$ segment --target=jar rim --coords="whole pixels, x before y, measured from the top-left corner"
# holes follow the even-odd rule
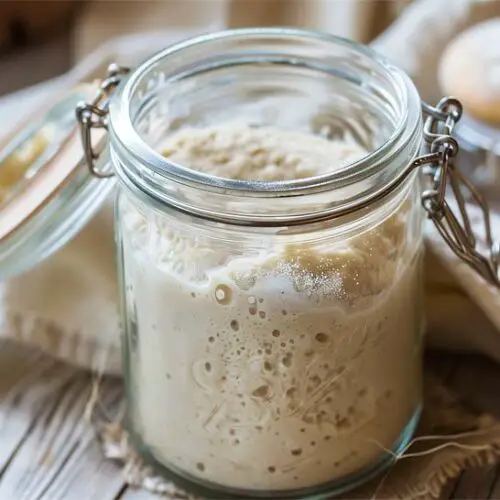
[[[247,28],[226,30],[194,37],[171,46],[154,55],[133,71],[124,81],[111,101],[109,118],[110,132],[114,149],[130,156],[140,162],[152,172],[181,183],[211,191],[237,194],[239,196],[268,197],[278,193],[282,196],[290,196],[327,190],[337,185],[344,185],[361,172],[366,174],[376,162],[401,149],[401,139],[410,126],[409,135],[413,136],[421,121],[419,95],[410,78],[400,69],[370,47],[345,38],[318,31],[305,29],[276,27],[272,28]],[[327,42],[350,49],[378,64],[401,94],[401,113],[389,137],[379,146],[357,161],[327,173],[300,179],[276,181],[261,181],[228,179],[196,171],[178,164],[164,157],[144,140],[134,126],[131,111],[132,96],[141,78],[156,66],[158,62],[189,48],[221,40],[242,39],[247,37],[277,38],[296,37],[313,41]],[[414,115],[418,107],[418,117],[409,125],[409,113],[413,110]]]

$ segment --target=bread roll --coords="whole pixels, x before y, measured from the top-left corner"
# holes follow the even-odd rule
[[[440,85],[445,94],[455,96],[461,100],[467,113],[492,125],[500,125],[500,16],[473,26],[451,41],[445,50],[440,63],[438,76]]]

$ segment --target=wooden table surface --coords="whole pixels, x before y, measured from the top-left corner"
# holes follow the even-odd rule
[[[92,378],[91,374],[50,358],[35,350],[4,341],[0,345],[0,500],[153,500],[158,497],[128,487],[123,480],[118,466],[102,457],[95,435],[83,415],[92,390]],[[487,410],[500,416],[500,366],[478,356],[451,355],[442,353],[432,353],[434,359],[447,365],[450,383],[472,405],[481,410]],[[442,499],[500,499],[500,465],[467,470],[445,488]],[[103,380],[100,395],[109,402],[121,399],[121,380],[109,378]]]

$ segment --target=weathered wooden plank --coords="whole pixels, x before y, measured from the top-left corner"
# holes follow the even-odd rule
[[[4,364],[0,363],[0,379],[4,388],[8,386],[1,374],[8,375],[13,384],[10,390],[1,390],[0,408],[3,424],[0,436],[0,452],[4,458],[3,472],[0,483],[0,499],[11,500],[84,500],[88,499],[113,500],[124,487],[121,472],[117,466],[103,458],[91,428],[83,417],[91,392],[91,375],[45,357],[29,357],[29,363],[24,362],[23,355],[15,356],[10,348]],[[101,395],[106,400],[117,400],[121,389],[121,382],[110,380],[103,380]],[[14,429],[15,439],[8,437]],[[4,451],[4,443],[8,443],[8,452]],[[12,364],[12,371],[8,368]]]
[[[69,458],[60,472],[54,479],[41,498],[45,500],[57,500],[88,499],[111,500],[118,496],[125,486],[120,467],[116,464],[104,458],[93,431],[80,415],[80,420],[82,428],[82,433],[75,444],[75,451]],[[101,385],[100,398],[117,400],[116,395],[122,393],[120,382],[108,380],[104,380]],[[91,388],[87,386],[85,393],[85,404],[87,404]]]
[[[49,400],[17,451],[14,459],[6,470],[0,485],[0,498],[25,499],[43,498],[45,493],[61,470],[77,449],[81,435],[81,430],[78,422],[84,412],[85,402],[81,397],[82,392],[87,384],[86,380],[77,376],[67,384]]]
[[[35,423],[47,399],[64,385],[75,370],[46,357],[34,350],[26,349],[11,342],[1,342],[0,348],[0,477],[8,465],[13,455],[31,428]]]
[[[495,466],[486,466],[481,468],[467,469],[461,475],[458,480],[452,496],[450,498],[463,500],[461,499],[487,499],[495,480],[496,468]]]
[[[496,476],[495,481],[492,486],[489,493],[488,499],[496,500],[500,500],[500,465],[498,465],[496,471]]]

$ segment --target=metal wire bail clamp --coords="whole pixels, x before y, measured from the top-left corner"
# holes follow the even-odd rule
[[[92,175],[98,178],[108,178],[114,176],[114,172],[101,172],[96,167],[96,161],[99,157],[99,154],[95,152],[92,146],[92,128],[107,129],[107,121],[109,100],[114,91],[124,76],[130,71],[128,67],[123,67],[113,63],[108,68],[108,76],[100,85],[99,90],[95,98],[89,102],[80,102],[76,108],[76,117],[80,127],[81,139],[85,160]]]

